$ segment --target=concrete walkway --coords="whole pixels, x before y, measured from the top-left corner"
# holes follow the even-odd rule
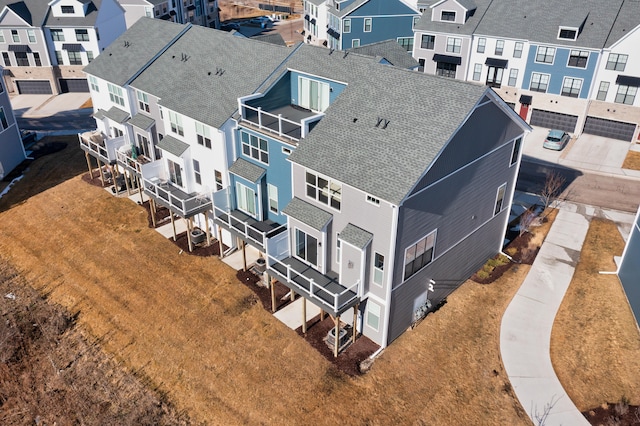
[[[592,216],[602,216],[614,220],[625,238],[633,220],[632,215],[573,203],[567,203],[562,206],[526,278],[506,310],[502,319],[500,337],[500,350],[505,369],[518,399],[535,425],[540,424],[542,417],[546,415],[545,425],[590,425],[565,392],[554,371],[550,356],[550,341],[552,328],[556,314],[572,278]]]

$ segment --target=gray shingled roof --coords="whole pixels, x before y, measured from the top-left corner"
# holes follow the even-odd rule
[[[477,7],[474,1],[475,0],[454,0],[456,1],[464,8],[469,11],[473,10]]]
[[[289,160],[395,204],[399,204],[483,95],[488,88],[483,86],[379,64],[367,57],[351,53],[344,59],[342,51],[332,53],[305,44],[287,63],[290,68],[348,83],[347,87],[326,111],[326,115],[290,156]],[[384,122],[377,127],[378,119],[389,120],[387,127],[383,129]]]
[[[466,23],[462,25],[456,23],[435,21],[431,21],[432,9],[426,9],[421,18],[417,23],[413,29],[424,32],[447,33],[466,35],[472,35],[475,31],[479,23],[492,1],[507,1],[505,0],[474,0],[476,9],[473,15],[469,17]]]
[[[282,213],[307,225],[316,230],[320,231],[332,220],[333,216],[332,214],[324,210],[298,198],[295,196],[283,210]]]
[[[241,158],[238,158],[229,168],[229,172],[233,174],[241,177],[253,183],[257,183],[262,177],[266,173],[266,169],[252,163]]]
[[[115,107],[111,107],[108,111],[104,112],[104,116],[120,124],[126,122],[129,117],[129,113],[125,111],[114,106]]]
[[[93,117],[97,119],[102,120],[105,116],[106,111],[102,109],[98,109],[97,111],[92,114],[92,118]]]
[[[159,104],[169,109],[193,118],[198,121],[219,129],[237,108],[237,98],[251,94],[292,51],[288,48],[271,44],[233,36],[226,32],[198,26],[193,26],[149,67],[131,83],[132,87],[144,91],[160,98]],[[219,70],[223,71],[221,76]]]
[[[10,0],[0,0],[0,10],[7,6],[15,13],[32,26],[37,27],[41,26],[49,9],[47,1],[39,0],[24,0],[20,1]]]
[[[263,34],[252,37],[255,40],[265,42],[282,46],[286,46],[286,42],[285,41],[280,33],[266,33],[268,34]]]
[[[43,25],[49,27],[93,27],[95,24],[101,4],[102,0],[83,1],[88,4],[87,8],[86,15],[82,17],[76,16],[53,16],[50,9],[48,10],[44,20]]]
[[[182,25],[149,18],[141,18],[123,34],[118,38],[88,65],[84,68],[85,72],[120,86],[124,85],[161,50],[184,30],[188,28]],[[126,40],[129,47],[124,46]]]
[[[373,234],[358,227],[350,223],[339,233],[339,239],[359,249],[364,249],[369,243],[373,238]]]
[[[139,113],[137,113],[130,119],[128,123],[140,129],[145,130],[149,129],[155,122],[154,119]]]
[[[408,52],[393,39],[391,39],[354,48],[346,49],[352,52],[375,57],[382,57],[394,66],[410,69],[419,66],[418,61]]]
[[[619,12],[615,22],[604,45],[605,48],[609,48],[616,42],[626,35],[640,24],[640,3],[636,0],[625,0]]]
[[[163,139],[157,144],[158,148],[166,151],[178,157],[179,157],[188,149],[190,145],[179,140],[169,135],[165,135]]]
[[[352,3],[345,7],[340,10],[336,10],[336,8],[329,5],[329,11],[334,15],[339,17],[343,17],[350,13],[354,10],[371,0],[354,0]]]

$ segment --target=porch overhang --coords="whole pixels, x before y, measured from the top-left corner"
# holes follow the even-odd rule
[[[188,144],[168,135],[166,135],[159,143],[158,141],[157,147],[177,157],[181,157],[184,152],[189,148],[189,144]]]
[[[266,173],[266,169],[265,169],[239,157],[229,168],[229,172],[244,179],[254,184],[258,182]]]

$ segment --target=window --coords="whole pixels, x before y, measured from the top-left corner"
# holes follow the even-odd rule
[[[423,34],[421,38],[421,48],[423,49],[434,50],[435,40],[435,36],[433,35],[425,35]]]
[[[18,43],[20,42],[20,38],[17,30],[11,30],[12,38],[13,42]]]
[[[384,269],[384,256],[378,253],[374,253],[373,270],[373,282],[381,287],[383,285]]]
[[[207,148],[211,149],[212,147],[210,132],[209,127],[198,122],[195,123],[198,144]]]
[[[236,186],[237,208],[242,211],[252,216],[256,216],[255,196],[255,192],[250,188],[240,183],[236,182]]]
[[[536,62],[552,64],[554,60],[555,50],[555,48],[551,47],[547,47],[542,46],[538,47],[536,58]]]
[[[5,41],[4,34],[2,30],[0,30],[0,43],[5,43]]]
[[[148,112],[150,111],[148,100],[148,95],[145,93],[138,90],[139,91],[136,91],[138,102],[139,110],[142,110]]]
[[[8,127],[8,123],[7,121],[5,112],[3,107],[0,107],[0,125],[2,126],[2,130],[6,129]]]
[[[194,159],[193,161],[193,165],[195,181],[197,184],[201,184],[202,182],[201,176],[200,167],[199,161]]]
[[[374,197],[370,195],[367,195],[366,198],[367,202],[368,202],[374,205],[379,206],[380,204],[380,199]]]
[[[153,16],[152,8],[150,7],[145,7],[145,16],[149,18],[152,18]]]
[[[87,77],[92,91],[99,92],[99,87],[98,83],[97,78],[91,75]]]
[[[441,14],[441,21],[451,21],[451,22],[455,21],[456,17],[456,12],[448,11],[442,11]]]
[[[577,36],[577,30],[571,29],[565,29],[561,28],[559,31],[558,39],[576,40]]]
[[[476,81],[480,81],[482,69],[482,64],[476,64],[474,65],[473,80]]]
[[[514,52],[513,54],[514,58],[521,58],[523,49],[523,42],[516,42],[514,48]]]
[[[401,46],[408,52],[412,52],[413,48],[414,38],[412,37],[399,37],[397,40],[400,45]]]
[[[589,51],[571,50],[569,60],[567,65],[571,67],[586,68],[589,55]]]
[[[11,66],[11,63],[10,58],[8,52],[2,52],[3,61],[5,66]]]
[[[436,68],[436,75],[441,76],[452,78],[455,78],[457,69],[457,65],[444,62],[438,62]]]
[[[223,183],[222,174],[220,171],[216,170],[214,170],[214,173],[216,185],[216,190],[219,191],[223,189]]]
[[[637,91],[637,87],[631,86],[619,85],[618,91],[616,95],[615,102],[629,105],[633,105]]]
[[[36,38],[35,31],[32,29],[28,29],[27,32],[28,39],[29,43],[36,43]]]
[[[23,66],[27,67],[30,65],[29,62],[26,52],[15,52],[15,54],[17,66]]]
[[[182,175],[181,166],[177,163],[174,162],[170,160],[167,160],[168,162],[169,167],[170,181],[175,184],[179,186],[182,186]]]
[[[420,19],[420,16],[415,16],[414,18],[413,16],[412,27],[415,27]]]
[[[322,177],[311,172],[307,171],[306,174],[306,195],[311,198],[339,210],[341,206],[341,193],[342,189],[341,184],[331,180],[331,179]]]
[[[518,69],[511,69],[510,72],[509,76],[508,85],[512,87],[515,87],[517,83],[518,71]]]
[[[343,24],[343,33],[350,33],[351,31],[351,20],[349,19],[344,19]]]
[[[242,151],[244,155],[255,159],[266,164],[270,163],[269,162],[268,149],[268,143],[266,139],[260,138],[256,136],[243,131],[241,131],[241,137]]]
[[[515,139],[511,157],[510,166],[514,165],[517,161],[519,157],[520,152],[522,143],[522,137],[518,137],[520,138]]]
[[[292,152],[292,150],[291,149],[286,147],[282,147],[282,153],[286,155],[290,155]]]
[[[432,261],[433,259],[434,245],[435,243],[436,231],[435,230],[414,244],[410,246],[405,250],[404,271],[404,280],[406,280]]]
[[[64,35],[62,29],[52,29],[50,30],[51,36],[53,41],[65,41]]]
[[[144,136],[140,134],[137,134],[138,145],[137,143],[138,150],[137,154],[139,155],[141,154],[145,156],[146,157],[151,158],[150,153],[150,145],[148,139]]]
[[[279,212],[278,201],[278,189],[275,185],[269,184],[267,184],[268,199],[269,209],[272,212],[277,214]]]
[[[486,84],[492,87],[501,87],[504,69],[500,67],[489,66],[488,69]]]
[[[300,106],[309,109],[322,112],[325,111],[329,104],[329,95],[330,91],[329,84],[315,80],[312,80],[308,78],[300,77],[299,80],[299,98]]]
[[[479,53],[483,53],[485,52],[486,44],[486,38],[479,38],[478,41],[477,52]]]
[[[610,53],[608,59],[606,66],[606,69],[620,71],[624,71],[627,63],[628,55]]]
[[[363,31],[366,32],[371,32],[372,28],[372,18],[364,18],[364,26]]]
[[[549,79],[549,75],[546,74],[532,73],[530,86],[530,90],[540,92],[546,92],[548,87]]]
[[[339,238],[339,234],[337,234],[336,241],[336,263],[340,264],[341,262],[341,241]]]
[[[502,56],[504,48],[504,45],[505,41],[503,40],[497,40],[496,43],[495,51],[495,55]]]
[[[506,183],[505,183],[498,188],[497,192],[495,205],[494,212],[494,216],[501,212],[503,209],[504,199],[506,191]]]
[[[58,65],[63,65],[63,60],[62,51],[55,51],[56,60]]]
[[[307,234],[299,229],[296,229],[295,254],[296,257],[313,265],[317,265],[317,239],[311,235]]]
[[[424,71],[425,64],[426,60],[424,58],[420,58],[418,59],[419,65],[418,70],[420,71]]]
[[[561,94],[562,96],[577,97],[579,96],[582,84],[582,80],[580,79],[565,77],[563,82],[563,86]]]
[[[38,52],[33,52],[34,62],[36,66],[42,66],[41,60],[40,56]]]
[[[81,52],[67,51],[69,59],[70,65],[82,65],[82,63]]]
[[[115,103],[121,106],[124,106],[124,100],[121,88],[110,83],[108,83],[108,90],[110,97],[111,102]]]
[[[120,137],[124,134],[122,130],[116,127],[111,127],[113,137]]]
[[[600,101],[605,101],[606,99],[610,84],[609,82],[603,81],[600,84],[596,99]]]
[[[90,63],[94,58],[94,56],[93,51],[87,50],[89,51],[86,51],[87,58],[87,62]]]
[[[72,6],[67,5],[63,5],[62,7],[61,5],[61,12],[64,14],[73,14],[74,12],[74,7]]]
[[[181,136],[184,136],[184,129],[182,123],[181,115],[178,114],[172,111],[169,111],[169,119],[171,127],[171,131]]]
[[[367,321],[366,319],[367,326],[377,331],[379,329],[381,309],[379,305],[375,304],[370,299],[367,303]]]
[[[456,53],[460,53],[461,49],[461,39],[459,38],[448,37],[447,40],[447,44],[446,51],[449,52]]]
[[[360,39],[353,39],[352,42],[352,46],[353,48],[358,47],[360,47]]]
[[[89,37],[88,30],[86,29],[76,29],[75,32],[76,36],[76,40],[80,42],[81,41],[89,41]]]

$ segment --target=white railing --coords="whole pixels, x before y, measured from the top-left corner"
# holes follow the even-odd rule
[[[126,144],[125,137],[123,136],[112,138],[106,138],[100,131],[96,130],[78,134],[81,146],[91,152],[96,154],[110,162],[116,160],[117,152],[118,149]]]
[[[211,196],[204,194],[190,195],[185,197],[180,189],[176,188],[174,189],[172,183],[168,181],[159,179],[158,177],[148,178],[143,177],[143,187],[146,193],[154,197],[155,199],[162,200],[170,206],[182,213],[183,216],[189,216],[193,213],[200,211],[204,208],[212,205]],[[181,192],[176,196],[176,189]]]
[[[246,104],[242,104],[243,109],[242,118],[245,120],[257,125],[261,130],[265,130],[270,133],[276,134],[280,137],[287,138],[296,141],[296,142],[300,140],[303,132],[301,123],[290,120],[282,117],[281,114],[276,115],[262,110],[262,107],[253,107]],[[274,129],[264,124],[263,123],[263,117],[269,117],[277,120],[277,129]],[[283,131],[283,123],[288,123],[294,127],[295,136],[288,134]],[[249,118],[245,110],[255,111],[256,115],[256,118]]]
[[[141,167],[144,164],[151,162],[152,161],[143,155],[137,155],[135,159],[133,156],[133,148],[131,147],[121,146],[116,152],[116,159],[118,163],[122,165],[130,168],[134,170],[139,174],[143,173],[142,172]]]

